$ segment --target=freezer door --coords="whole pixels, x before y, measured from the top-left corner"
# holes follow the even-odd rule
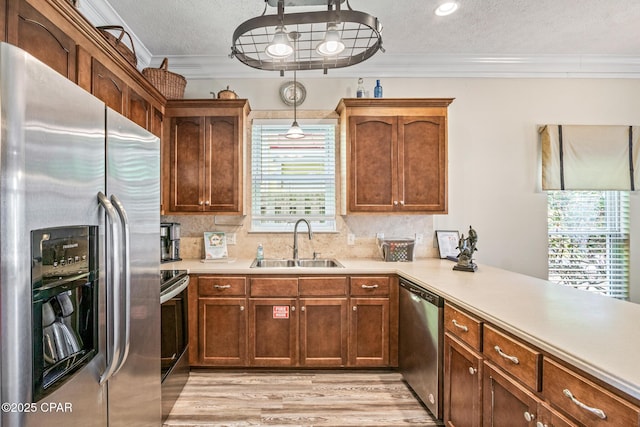
[[[160,142],[158,138],[107,107],[107,194],[116,207],[120,206],[124,209],[129,231],[128,254],[122,256],[129,259],[130,289],[129,303],[123,302],[125,308],[121,323],[124,340],[121,355],[121,365],[108,382],[109,427],[161,425],[160,348],[160,244]]]
[[[0,171],[0,344],[1,402],[16,405],[0,412],[0,423],[3,427],[56,425],[73,426],[106,426],[106,389],[100,386],[98,380],[105,367],[104,348],[104,334],[99,334],[99,354],[55,391],[42,400],[34,402],[32,392],[32,371],[33,347],[30,232],[37,229],[79,225],[104,227],[103,214],[94,196],[105,187],[104,135],[105,115],[104,104],[25,52],[11,45],[0,44]],[[104,270],[100,268],[100,283],[104,283]],[[103,309],[104,297],[100,293],[99,304]],[[100,264],[104,264],[104,254],[99,252]],[[26,410],[24,404],[32,405]],[[99,235],[100,242],[105,236]]]

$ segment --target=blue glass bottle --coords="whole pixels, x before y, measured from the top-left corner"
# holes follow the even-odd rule
[[[374,97],[377,98],[382,98],[383,96],[382,87],[380,83],[380,80],[376,80],[376,85],[374,89]]]

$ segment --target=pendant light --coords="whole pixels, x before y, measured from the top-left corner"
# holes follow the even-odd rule
[[[293,53],[293,48],[289,42],[288,37],[284,30],[284,26],[277,26],[274,36],[271,43],[265,48],[265,53],[272,58],[277,59],[285,58],[289,56]]]
[[[301,139],[305,137],[305,136],[297,121],[297,79],[296,70],[294,69],[293,99],[294,115],[294,119],[290,129],[286,132],[285,137],[289,139]],[[294,61],[296,60],[297,48],[297,41],[301,34],[293,31],[290,35],[294,42],[293,53],[294,57]]]
[[[334,23],[329,23],[323,40],[317,47],[316,51],[323,56],[334,56],[339,54],[345,49],[345,45],[342,41],[337,29],[337,25]]]

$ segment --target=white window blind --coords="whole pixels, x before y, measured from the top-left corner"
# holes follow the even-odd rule
[[[316,124],[303,126],[305,138],[297,140],[288,139],[284,136],[290,125],[255,124],[252,128],[252,231],[293,231],[293,225],[297,219],[304,218],[310,221],[314,231],[335,231],[336,197],[335,124]]]
[[[548,262],[549,266],[548,279],[553,282],[621,299],[628,299],[629,265],[629,193],[624,191],[548,191]]]

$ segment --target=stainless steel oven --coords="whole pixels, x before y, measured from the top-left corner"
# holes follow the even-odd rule
[[[188,305],[187,290],[189,282],[189,277],[186,270],[161,270],[161,289],[160,293],[161,313],[161,370],[162,392],[162,409],[163,421],[167,417],[186,382],[189,374],[188,351],[188,330],[187,323]]]

